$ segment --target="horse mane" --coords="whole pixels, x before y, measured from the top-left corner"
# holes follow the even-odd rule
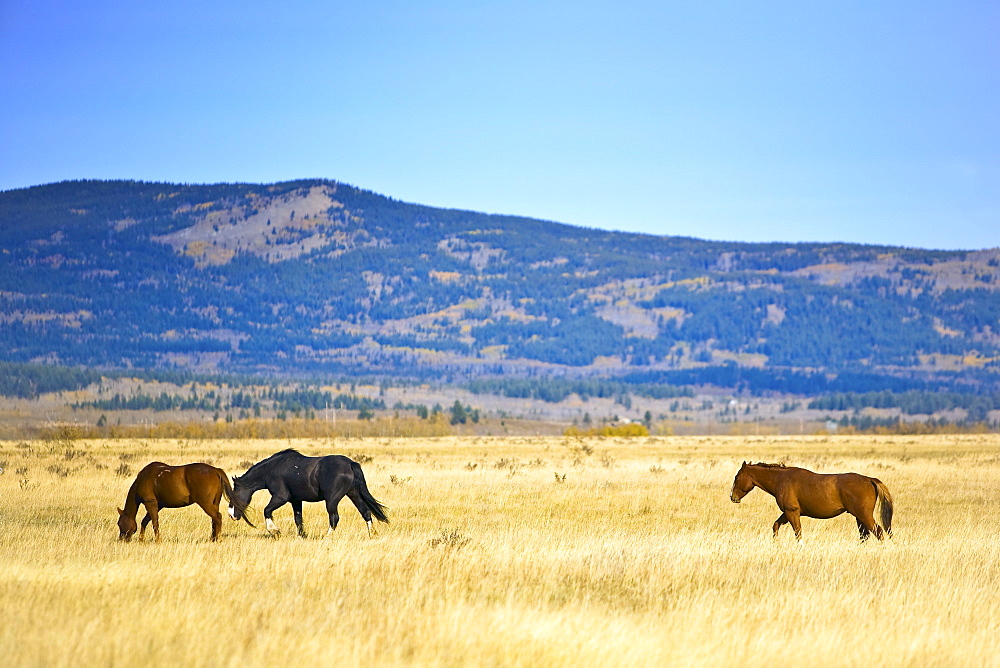
[[[756,463],[750,463],[749,466],[757,466],[767,468],[786,468],[786,466],[783,462],[775,463],[758,462]]]
[[[295,455],[302,456],[299,452],[293,448],[288,448],[278,452],[252,465],[241,477],[245,477],[250,474],[271,464],[278,459],[291,455]]]

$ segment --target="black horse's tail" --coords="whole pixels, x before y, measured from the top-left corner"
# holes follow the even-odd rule
[[[876,502],[874,515],[874,519],[882,528],[885,532],[887,536],[892,537],[892,531],[891,527],[894,509],[892,497],[886,485],[880,480],[873,478],[872,483],[875,488],[876,494]]]
[[[361,498],[372,514],[375,518],[384,523],[390,523],[386,513],[387,508],[373,497],[368,490],[363,472],[360,466],[357,462],[352,461],[351,465],[354,477],[354,484]]]
[[[256,528],[254,524],[247,518],[248,505],[241,502],[235,495],[228,476],[225,472],[220,469],[219,473],[224,495],[227,501],[235,507],[239,512],[243,520],[252,527]]]

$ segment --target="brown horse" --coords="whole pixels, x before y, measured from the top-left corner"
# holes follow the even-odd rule
[[[124,510],[119,508],[118,526],[120,531],[119,540],[129,541],[136,531],[136,515],[140,504],[145,506],[146,514],[141,523],[139,540],[143,539],[147,524],[151,521],[156,539],[160,540],[158,512],[162,508],[176,508],[197,504],[208,514],[212,521],[211,541],[216,541],[221,531],[222,516],[219,510],[219,503],[223,495],[232,503],[239,503],[234,494],[227,474],[220,469],[204,463],[195,463],[179,466],[172,466],[159,462],[152,462],[142,469],[128,490]],[[251,522],[243,515],[244,520],[253,527]]]
[[[773,495],[782,513],[772,526],[775,538],[782,524],[790,523],[797,539],[802,540],[800,516],[822,519],[832,518],[846,512],[855,517],[862,542],[873,533],[880,541],[886,536],[891,537],[891,524],[893,513],[893,500],[885,484],[880,480],[855,473],[829,474],[818,474],[805,469],[776,464],[761,463],[749,464],[744,461],[735,478],[730,499],[736,504],[756,486]]]

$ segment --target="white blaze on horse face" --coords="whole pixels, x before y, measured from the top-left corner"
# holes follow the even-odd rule
[[[233,505],[229,505],[228,511],[231,518],[234,520],[236,519],[235,509]]]
[[[271,518],[266,518],[266,526],[268,531],[273,531],[277,530],[277,526],[276,525],[272,520]]]

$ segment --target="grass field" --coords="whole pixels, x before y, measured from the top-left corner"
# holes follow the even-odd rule
[[[998,665],[1000,659],[1000,435],[918,437],[672,437],[641,439],[493,438],[319,441],[7,441],[0,448],[0,646],[5,666],[131,665],[307,665],[329,663],[452,665]],[[369,540],[363,522],[347,499],[341,505],[341,524],[334,536],[327,539],[323,504],[305,504],[306,540],[295,537],[289,506],[275,513],[284,534],[278,539],[227,518],[220,543],[209,543],[210,520],[195,506],[161,513],[162,543],[118,543],[115,518],[134,475],[147,461],[210,462],[238,475],[252,462],[290,445],[307,454],[344,453],[362,461],[371,493],[390,508],[391,523]],[[855,471],[883,479],[896,499],[893,540],[859,544],[852,517],[803,521],[804,544],[797,545],[788,526],[775,542],[769,534],[778,511],[771,497],[757,489],[738,506],[728,501],[732,481],[742,459],[784,462],[822,472]],[[255,520],[268,499],[266,490],[254,496]]]

